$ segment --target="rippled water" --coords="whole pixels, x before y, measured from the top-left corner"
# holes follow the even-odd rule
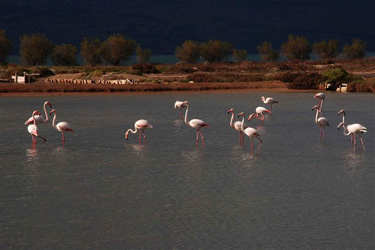
[[[181,93],[98,96],[31,97],[0,97],[2,125],[0,140],[1,165],[0,170],[0,248],[35,249],[55,248],[190,249],[374,249],[375,203],[374,168],[375,136],[375,100],[373,94],[345,94],[327,93],[323,114],[330,120],[325,141],[319,141],[319,128],[314,122],[315,113],[310,110],[317,102],[312,93],[249,92],[245,93]],[[229,127],[228,108],[248,114],[254,111],[256,106],[265,106],[259,101],[262,95],[271,96],[281,101],[273,107],[274,114],[266,119],[262,127],[257,119],[250,123],[260,131],[264,142],[260,152],[251,152],[248,138],[240,146],[237,133]],[[48,124],[39,125],[39,134],[47,138],[48,142],[38,141],[34,148],[24,123],[35,108],[41,110],[42,103],[48,99],[57,111],[57,121],[69,121],[75,132],[66,135],[66,143],[62,144],[61,135]],[[341,121],[336,112],[342,108],[346,110],[348,123],[358,122],[367,127],[368,133],[363,135],[366,147],[365,153],[359,143],[355,150],[350,146],[350,139],[335,127]],[[195,146],[195,131],[179,120],[179,112],[172,107],[177,99],[190,101],[189,119],[198,118],[210,123],[210,128],[201,130],[205,137],[205,145]],[[124,138],[125,131],[141,118],[148,120],[155,127],[146,131],[147,142],[138,143],[137,135],[131,134],[127,142]]]

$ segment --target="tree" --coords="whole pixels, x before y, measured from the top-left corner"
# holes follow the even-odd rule
[[[289,41],[281,45],[281,51],[285,57],[289,60],[306,60],[310,59],[309,55],[312,51],[312,50],[311,46],[305,37],[299,36],[289,35],[288,40]]]
[[[94,66],[101,63],[101,56],[102,52],[101,47],[101,43],[99,39],[93,38],[89,40],[89,39],[85,37],[81,43],[81,49],[80,53],[84,60],[85,64],[90,66]]]
[[[58,45],[56,46],[52,55],[52,60],[55,66],[56,65],[69,66],[73,66],[77,65],[76,55],[77,51],[77,49],[74,45],[70,44],[61,44],[63,45]]]
[[[177,47],[175,51],[175,54],[178,59],[183,62],[188,63],[195,63],[200,59],[201,55],[201,47],[200,43],[190,40],[188,40],[184,42],[181,47]]]
[[[137,61],[140,64],[144,64],[150,61],[151,53],[152,53],[150,49],[142,49],[139,44],[136,49]]]
[[[334,39],[332,39],[327,42],[326,40],[316,43],[313,44],[313,50],[316,55],[321,58],[324,59],[336,58],[338,56],[339,52],[339,44],[338,40]]]
[[[128,60],[134,52],[136,47],[136,43],[134,40],[130,39],[125,39],[124,35],[118,34],[112,34],[107,40],[102,43],[102,55],[105,61],[112,65],[118,65],[122,62],[124,62]]]
[[[245,61],[248,55],[248,53],[246,49],[241,50],[233,49],[233,55],[235,62],[241,62]]]
[[[257,47],[259,54],[261,60],[265,62],[277,61],[279,57],[279,55],[277,51],[272,48],[272,46],[271,42],[264,41],[261,45],[257,46]]]
[[[215,40],[215,41],[210,39],[207,43],[202,43],[202,57],[207,61],[210,63],[222,61],[226,59],[233,51],[233,46],[228,42],[218,41],[220,40]]]
[[[366,52],[366,43],[365,43],[359,39],[353,39],[353,41],[351,45],[346,44],[343,49],[343,53],[346,58],[349,59],[355,59],[362,58],[365,56]]]
[[[48,58],[52,52],[54,48],[53,43],[43,34],[34,34],[30,35],[24,34],[21,38],[20,51],[22,63],[28,66],[42,65],[45,64]]]
[[[12,44],[10,40],[10,39],[5,36],[5,30],[1,30],[0,28],[0,64],[7,64],[8,60],[8,56],[9,56],[12,49]]]

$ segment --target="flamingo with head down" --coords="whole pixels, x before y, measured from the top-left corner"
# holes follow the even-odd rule
[[[32,114],[33,124],[30,124],[28,127],[28,131],[32,137],[33,144],[37,143],[36,142],[36,137],[38,137],[46,141],[46,139],[38,134],[38,129],[36,125],[36,117],[41,115],[40,114],[36,109]]]
[[[62,133],[62,141],[65,142],[65,132],[74,132],[72,128],[71,127],[68,122],[63,121],[56,124],[56,110],[54,109],[50,111],[50,114],[53,114],[54,112],[54,117],[52,122],[52,126],[57,130]]]
[[[358,133],[364,150],[365,152],[365,148],[363,140],[361,134],[367,132],[367,128],[362,125],[357,123],[348,125],[345,123],[345,119],[346,113],[344,110],[340,110],[338,113],[338,115],[342,114],[343,116],[343,120],[337,127],[339,130],[341,126],[344,128],[344,135],[346,136],[351,135],[351,144],[354,144],[354,148],[356,144],[356,134]]]
[[[174,108],[179,110],[180,112],[180,119],[182,119],[182,111],[186,106],[186,105],[185,101],[181,101],[177,100],[174,105]]]
[[[264,98],[266,97],[262,96],[261,99],[262,102],[266,104],[269,104],[270,106],[270,110],[272,114],[272,105],[279,102],[279,101],[271,97]]]
[[[245,115],[242,111],[239,115],[238,113],[238,117],[242,116],[242,119],[241,128],[244,134],[245,134],[250,138],[251,142],[251,150],[253,150],[253,139],[254,137],[258,139],[260,143],[258,147],[258,151],[259,151],[262,143],[262,141],[260,137],[260,135],[255,128],[250,127],[246,127],[245,129],[244,123],[245,117]],[[254,113],[253,113],[248,117],[248,121],[251,121],[252,118],[256,118],[256,114]]]
[[[45,123],[48,122],[49,119],[48,114],[46,109],[46,105],[47,105],[51,108],[52,108],[52,104],[48,101],[46,101],[43,106],[44,111],[46,119],[45,117],[45,120],[41,114],[35,116],[35,120],[35,124]],[[34,124],[34,118],[32,117],[30,117],[25,123],[25,125],[32,124]]]
[[[256,116],[253,117],[261,120],[261,122],[262,124],[265,119],[264,115],[262,114],[265,113],[271,113],[269,114],[273,113],[269,110],[263,107],[257,107],[256,110]]]
[[[201,131],[201,128],[205,127],[209,127],[209,124],[203,121],[204,120],[197,119],[193,119],[189,121],[188,120],[188,119],[189,102],[185,101],[186,107],[187,107],[185,113],[185,124],[186,124],[191,127],[195,129],[196,129],[197,133],[196,141],[198,146],[199,136],[200,135],[202,142],[203,147],[204,145],[204,138]]]
[[[136,130],[128,129],[125,134],[125,139],[128,140],[129,131],[130,132],[134,134],[136,134],[139,130],[139,142],[141,142],[141,138],[143,133],[143,137],[145,141],[146,139],[145,131],[144,130],[149,128],[153,128],[153,127],[148,121],[144,119],[139,119],[141,120],[136,121],[134,125],[135,129]]]
[[[234,109],[232,108],[228,110],[228,114],[230,114],[231,112],[232,116],[231,114],[230,127],[231,127],[237,131],[239,132],[239,139],[240,143],[243,143],[244,137],[241,127],[242,124],[241,121],[237,121],[233,122],[234,118]]]

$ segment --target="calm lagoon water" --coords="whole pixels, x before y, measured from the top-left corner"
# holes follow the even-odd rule
[[[0,113],[3,122],[0,139],[1,166],[0,171],[0,248],[5,249],[88,248],[115,249],[375,249],[375,207],[375,155],[375,100],[373,94],[348,94],[326,93],[324,114],[330,122],[325,140],[319,141],[319,128],[314,122],[314,113],[310,108],[318,102],[313,97],[314,93],[244,92],[240,93],[180,93],[92,96],[30,97],[0,97]],[[261,126],[259,120],[251,120],[251,125],[259,130],[264,142],[260,152],[251,152],[248,138],[240,146],[237,133],[229,127],[228,109],[233,108],[248,115],[258,106],[265,106],[259,101],[262,95],[278,98],[281,102],[273,106],[274,113]],[[45,100],[49,100],[57,111],[57,121],[69,121],[75,132],[66,135],[66,144],[62,145],[60,133],[53,129],[50,123],[39,125],[39,134],[47,138],[48,142],[38,141],[34,148],[24,123],[34,109],[40,110]],[[211,128],[201,130],[205,137],[205,147],[195,145],[195,131],[179,120],[179,112],[173,108],[175,100],[190,100],[189,118],[200,118],[209,123]],[[336,114],[342,107],[346,110],[348,123],[360,123],[368,128],[368,133],[363,135],[366,147],[366,153],[359,144],[355,150],[350,146],[350,137],[346,137],[336,127],[341,120]],[[125,129],[133,127],[135,121],[142,118],[148,120],[155,127],[146,131],[148,141],[139,143],[136,135],[131,134],[127,142],[124,138]]]

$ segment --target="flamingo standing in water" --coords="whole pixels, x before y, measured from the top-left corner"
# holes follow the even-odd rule
[[[234,118],[234,109],[232,108],[228,110],[228,114],[230,114],[231,112],[232,116],[231,114],[230,127],[231,127],[237,131],[239,132],[239,139],[240,143],[243,143],[244,137],[241,127],[241,121],[237,121],[233,122]]]
[[[337,127],[339,130],[341,126],[344,127],[344,135],[346,136],[351,135],[351,144],[355,143],[354,144],[354,148],[356,144],[356,133],[358,133],[364,150],[365,152],[365,148],[364,143],[362,138],[361,133],[365,133],[367,132],[367,128],[362,125],[357,123],[348,125],[345,123],[345,119],[346,113],[344,110],[340,110],[338,113],[338,115],[343,114],[343,120]]]
[[[65,142],[65,132],[69,131],[70,132],[74,132],[72,128],[71,127],[68,122],[63,121],[56,124],[56,110],[54,109],[50,111],[50,114],[54,113],[54,117],[52,122],[52,126],[57,130],[62,133],[62,141]]]
[[[273,113],[269,110],[263,107],[257,107],[256,110],[256,116],[254,118],[260,119],[262,124],[265,118],[263,114],[264,113],[271,113],[269,114]]]
[[[187,107],[185,113],[185,123],[189,126],[196,129],[197,130],[197,134],[196,141],[198,145],[199,138],[199,134],[200,135],[202,142],[203,147],[204,145],[204,138],[202,134],[200,129],[203,127],[209,127],[209,125],[205,122],[203,120],[197,119],[193,119],[189,121],[188,120],[188,115],[189,105],[188,101],[185,101],[186,107]]]
[[[262,102],[266,104],[269,104],[270,106],[270,110],[272,113],[272,105],[279,102],[279,101],[271,97],[264,98],[266,97],[262,96],[261,99]]]
[[[250,138],[251,142],[251,150],[253,150],[253,139],[254,137],[258,139],[260,142],[259,147],[258,145],[258,150],[259,152],[262,142],[261,138],[260,140],[260,135],[255,128],[249,127],[245,127],[244,125],[245,115],[242,111],[239,115],[238,113],[238,117],[242,116],[242,119],[241,128],[244,134],[245,134]],[[256,118],[256,114],[254,113],[249,116],[248,120],[249,122],[252,118]]]
[[[137,121],[136,121],[134,125],[135,129],[136,130],[128,129],[125,134],[125,139],[128,140],[129,131],[130,132],[134,134],[138,132],[139,129],[139,142],[141,142],[141,136],[143,132],[143,136],[144,140],[146,140],[145,129],[149,128],[153,128],[154,127],[150,124],[149,124],[147,120],[141,119]]]
[[[40,116],[40,114],[39,112],[35,110],[32,114],[33,124],[30,124],[28,127],[28,132],[31,134],[33,143],[34,145],[36,142],[36,137],[38,137],[46,141],[46,139],[45,138],[38,135],[38,129],[36,125],[36,117],[39,116]]]
[[[46,101],[43,106],[44,111],[46,119],[45,117],[45,120],[41,114],[35,116],[35,120],[35,124],[45,123],[48,122],[49,119],[48,114],[46,109],[46,105],[47,105],[51,108],[52,108],[52,104],[48,101]],[[25,123],[25,125],[32,124],[34,124],[34,118],[32,117],[30,117]]]
[[[174,105],[174,108],[179,110],[180,112],[180,119],[182,119],[182,111],[186,106],[186,105],[185,101],[181,101],[177,100]]]
[[[315,122],[319,127],[320,125],[320,139],[322,138],[322,134],[325,139],[325,127],[330,125],[327,119],[328,118],[323,117],[319,117],[319,109],[318,105],[314,105],[316,106],[312,107],[312,111],[315,110],[316,110]]]
[[[325,94],[323,93],[318,93],[314,95],[314,98],[318,98],[319,99],[318,106],[318,110],[321,114],[323,105],[325,98]]]

